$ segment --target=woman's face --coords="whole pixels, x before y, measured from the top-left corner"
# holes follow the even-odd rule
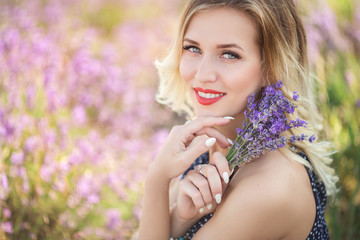
[[[179,67],[181,77],[185,81],[192,98],[196,116],[235,116],[241,114],[246,108],[248,96],[259,89],[264,84],[261,61],[260,51],[257,41],[257,29],[255,23],[249,15],[240,11],[230,8],[216,8],[196,13],[191,19],[184,37],[183,48],[184,48]]]

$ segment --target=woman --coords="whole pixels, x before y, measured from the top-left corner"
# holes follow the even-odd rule
[[[318,140],[314,143],[299,142],[266,154],[230,171],[225,157],[236,135],[236,128],[242,126],[248,96],[265,86],[282,80],[284,84],[282,91],[290,100],[292,91],[297,91],[301,97],[295,113],[288,117],[292,119],[300,118],[308,122],[307,128],[291,129],[287,136],[302,133],[308,135],[319,134],[321,127],[321,118],[316,108],[312,93],[312,82],[308,70],[305,33],[293,0],[189,0],[184,10],[175,42],[166,58],[157,64],[161,81],[158,99],[161,103],[171,106],[174,111],[187,113],[192,120],[183,125],[174,127],[149,169],[146,181],[142,215],[140,223],[140,239],[167,239],[171,238],[216,239],[323,239],[329,238],[324,216],[326,197],[335,195],[337,178],[329,165],[331,161],[328,142]],[[174,201],[169,202],[169,185],[174,178],[176,188]],[[183,174],[182,178],[175,177]]]

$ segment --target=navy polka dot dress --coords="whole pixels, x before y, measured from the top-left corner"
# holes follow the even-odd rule
[[[329,239],[329,235],[327,225],[325,221],[324,213],[326,206],[326,190],[324,184],[320,181],[319,181],[317,177],[309,168],[305,167],[307,171],[312,187],[313,192],[316,204],[316,217],[311,231],[306,240],[325,240]],[[191,239],[200,228],[209,221],[213,214],[208,214],[202,218],[192,227],[188,231],[184,237],[178,239]],[[199,157],[184,174],[183,177],[191,170],[195,169],[196,166],[200,164],[208,164],[208,153],[205,153]],[[304,159],[308,160],[304,154],[300,153],[298,154],[304,158]]]

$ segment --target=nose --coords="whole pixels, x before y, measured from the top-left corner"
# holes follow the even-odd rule
[[[203,56],[200,62],[198,63],[195,78],[197,80],[204,83],[207,82],[212,82],[216,81],[217,77],[215,66],[215,65],[211,56],[209,56],[203,55]]]

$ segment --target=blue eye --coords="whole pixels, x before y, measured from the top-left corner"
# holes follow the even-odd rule
[[[196,53],[201,53],[201,51],[198,47],[192,46],[184,46],[183,48],[184,50]]]
[[[239,59],[240,58],[238,54],[231,52],[226,52],[222,55],[227,59]]]

